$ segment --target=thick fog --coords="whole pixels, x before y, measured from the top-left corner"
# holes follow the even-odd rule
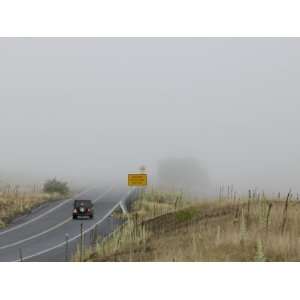
[[[300,190],[300,39],[215,39],[161,38],[144,39],[140,38],[98,39],[53,39],[31,38],[9,39],[1,38],[0,43],[0,172],[1,178],[13,178],[17,180],[42,180],[54,176],[76,182],[126,180],[127,173],[136,171],[141,164],[147,165],[151,182],[155,182],[158,163],[162,159],[186,158],[197,159],[209,177],[210,183],[213,188],[221,184],[234,184],[237,189],[246,190],[251,187],[273,191]]]

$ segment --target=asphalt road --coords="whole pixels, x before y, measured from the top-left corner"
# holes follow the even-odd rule
[[[81,223],[83,224],[84,240],[84,244],[87,245],[93,241],[94,237],[95,227],[98,234],[104,236],[112,232],[119,225],[117,220],[111,217],[111,213],[121,200],[125,200],[128,196],[128,191],[124,188],[114,188],[108,186],[93,188],[85,191],[73,198],[53,203],[47,204],[37,209],[32,213],[17,220],[8,227],[0,231],[0,261],[19,261],[21,256],[23,261],[64,261],[69,260],[71,256],[80,244],[80,233]],[[72,211],[74,199],[91,199],[94,203],[94,219],[90,220],[72,220]],[[68,243],[65,242],[68,236]]]

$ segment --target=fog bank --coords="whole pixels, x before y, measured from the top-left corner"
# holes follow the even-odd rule
[[[240,190],[256,187],[267,190],[286,191],[290,188],[300,192],[300,183],[299,100],[300,39],[187,39],[123,39],[64,39],[0,38],[0,136],[1,140],[0,177],[22,180],[38,180],[55,176],[75,182],[126,180],[126,173],[136,171],[141,164],[147,165],[150,175],[150,180],[156,176],[158,163],[161,159],[192,157],[200,161],[208,174],[212,185],[233,184]]]

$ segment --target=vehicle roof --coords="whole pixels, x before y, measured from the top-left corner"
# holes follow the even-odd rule
[[[86,201],[91,202],[91,200],[83,199],[77,199],[73,201],[77,202],[75,201],[81,202],[85,202]]]
[[[91,200],[85,200],[81,199],[83,200],[74,200],[74,205],[78,205],[82,203],[84,204],[93,205]]]

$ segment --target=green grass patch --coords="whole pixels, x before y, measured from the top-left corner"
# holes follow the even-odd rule
[[[194,208],[188,208],[190,209],[180,210],[182,211],[177,211],[175,215],[176,217],[176,221],[181,222],[191,221],[197,214],[197,210]]]

